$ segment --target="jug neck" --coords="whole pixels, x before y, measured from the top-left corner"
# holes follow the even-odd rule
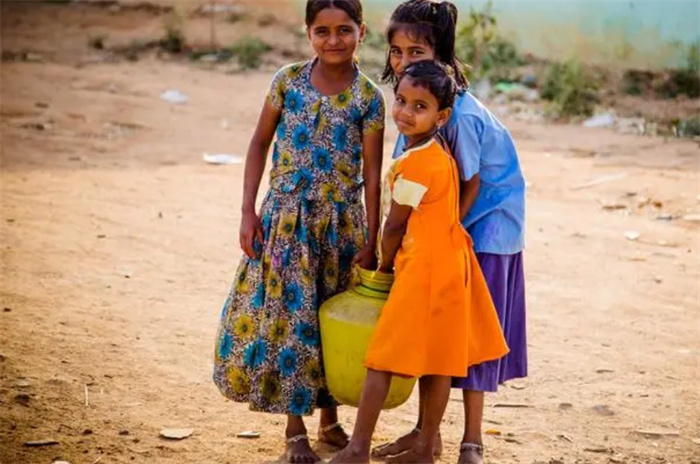
[[[387,274],[377,271],[373,271],[362,269],[358,269],[359,280],[355,285],[354,290],[361,295],[374,298],[386,300],[388,298],[394,278],[393,274]]]

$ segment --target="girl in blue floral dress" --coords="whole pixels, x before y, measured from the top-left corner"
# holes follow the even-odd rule
[[[369,268],[374,266],[379,217],[380,180],[385,110],[382,93],[357,67],[353,56],[365,33],[360,0],[308,0],[306,11],[307,32],[316,56],[312,61],[286,66],[276,73],[247,154],[240,241],[245,254],[223,309],[216,345],[214,381],[224,395],[235,401],[248,403],[252,410],[287,415],[287,459],[293,463],[319,461],[318,456],[311,450],[302,417],[313,413],[315,407],[322,408],[319,440],[344,448],[348,437],[337,422],[336,406],[325,385],[318,324],[318,308],[323,301],[347,288],[353,263]],[[259,215],[253,210],[268,150],[275,135],[269,187]]]

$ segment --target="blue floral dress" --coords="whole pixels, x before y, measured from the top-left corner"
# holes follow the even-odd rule
[[[362,198],[362,135],[384,129],[385,106],[382,93],[374,83],[358,70],[352,84],[342,93],[331,96],[322,95],[311,85],[310,76],[314,61],[284,66],[274,78],[266,101],[281,112],[273,152],[270,188],[262,204],[261,217],[264,239],[258,247],[260,259],[243,258],[238,268],[237,276],[223,308],[215,349],[214,381],[224,395],[234,401],[247,402],[252,410],[301,416],[312,414],[315,406],[323,408],[335,405],[326,388],[320,346],[318,310],[322,302],[345,289],[350,279],[351,261],[366,241],[366,222]]]

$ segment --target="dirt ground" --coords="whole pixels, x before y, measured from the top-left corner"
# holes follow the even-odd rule
[[[203,152],[244,154],[270,78],[269,71],[231,74],[200,69],[187,63],[158,60],[99,62],[85,46],[88,33],[98,27],[134,36],[153,21],[143,12],[69,11],[63,5],[19,5],[2,2],[2,51],[30,49],[42,55],[32,60],[2,62],[1,120],[2,136],[0,232],[2,275],[0,286],[0,463],[47,463],[59,458],[75,464],[144,463],[244,463],[280,461],[284,418],[254,413],[221,397],[210,378],[217,319],[241,252],[237,244],[243,165],[214,166],[203,163]],[[700,183],[700,150],[696,142],[633,136],[575,126],[532,124],[505,119],[517,141],[529,186],[526,265],[531,376],[487,397],[485,424],[488,463],[579,463],[700,464]],[[415,395],[406,405],[382,415],[376,437],[378,444],[412,428],[417,404]],[[442,426],[447,448],[441,462],[456,462],[462,421],[461,402],[455,391]],[[194,435],[180,442],[158,438],[164,427],[193,427]],[[188,104],[172,106],[158,96],[171,87],[187,94]],[[341,422],[351,428],[355,409],[341,408]],[[261,438],[249,441],[235,436],[243,430],[259,430]],[[25,441],[55,439],[56,445],[33,448]],[[397,133],[390,122],[385,149],[390,150]],[[308,422],[314,431],[317,416]]]

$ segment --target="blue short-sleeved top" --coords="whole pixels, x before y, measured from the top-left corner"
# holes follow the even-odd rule
[[[480,189],[476,201],[462,222],[473,239],[475,252],[499,254],[505,255],[518,253],[524,249],[525,183],[516,148],[512,138],[505,126],[480,102],[468,91],[459,94],[453,107],[453,113],[447,124],[439,130],[447,142],[457,162],[462,180],[468,180],[478,173],[480,177]],[[402,153],[405,146],[405,137],[400,135],[393,156],[397,157]]]

